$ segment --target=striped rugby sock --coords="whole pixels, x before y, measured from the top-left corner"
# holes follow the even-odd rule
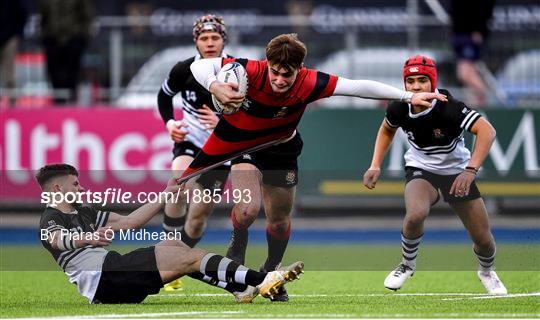
[[[164,214],[164,219],[162,224],[162,228],[164,232],[169,233],[180,233],[183,228],[186,219],[186,215],[176,218],[171,217],[166,214]]]
[[[403,232],[401,235],[402,242],[401,240],[402,256],[402,264],[403,264],[409,267],[414,271],[416,267],[416,260],[418,253],[420,243],[422,239],[422,235],[414,239],[410,239],[404,236]]]
[[[202,273],[198,272],[195,272],[188,275],[188,276],[192,278],[206,283],[213,286],[222,288],[231,293],[238,292],[242,292],[246,290],[247,289],[247,285],[231,283],[224,282],[214,278],[212,278]]]
[[[200,272],[209,277],[223,282],[256,286],[262,282],[268,273],[255,271],[237,263],[230,259],[213,253],[207,253],[202,259],[200,263]]]
[[[492,255],[488,257],[481,255],[478,253],[473,249],[473,251],[475,254],[478,260],[480,269],[483,271],[489,271],[493,270],[494,261],[495,259],[496,251],[495,249]]]

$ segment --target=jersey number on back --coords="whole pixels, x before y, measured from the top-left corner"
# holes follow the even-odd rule
[[[197,99],[197,97],[195,91],[191,91],[187,90],[185,91],[186,99],[186,100],[195,102]]]

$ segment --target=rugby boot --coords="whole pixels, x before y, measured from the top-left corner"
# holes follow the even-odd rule
[[[233,292],[233,294],[237,303],[244,304],[250,303],[257,297],[259,293],[259,289],[256,287],[251,286],[247,286],[247,288],[243,291],[237,291]]]
[[[388,289],[396,291],[396,290],[400,289],[407,280],[409,278],[414,275],[414,270],[408,266],[404,264],[399,264],[394,270],[389,273],[384,282],[384,286]]]
[[[269,299],[273,302],[287,302],[289,301],[289,297],[287,292],[284,286],[281,286],[278,290],[278,292]],[[272,270],[279,270],[283,271],[285,269],[281,268],[281,264],[278,264],[275,268],[271,268],[267,267],[265,263],[264,265],[260,267],[260,271],[263,272],[269,272]]]
[[[479,270],[477,274],[481,282],[485,288],[488,294],[495,295],[507,295],[507,289],[499,278],[494,270]]]
[[[278,270],[269,272],[262,283],[257,286],[262,297],[268,298],[272,301],[280,301],[275,299],[283,285],[286,283],[299,279],[299,275],[303,272],[304,264],[301,260],[288,266],[280,268]]]
[[[167,291],[176,291],[183,290],[182,286],[183,286],[182,280],[179,278],[178,278],[164,285],[164,290]]]

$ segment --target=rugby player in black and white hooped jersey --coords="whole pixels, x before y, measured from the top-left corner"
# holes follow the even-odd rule
[[[219,120],[219,116],[213,106],[210,93],[195,80],[190,70],[191,62],[201,59],[221,57],[227,57],[223,51],[227,38],[226,28],[221,17],[209,14],[200,17],[195,21],[193,29],[193,37],[198,53],[197,55],[186,60],[178,62],[172,69],[168,77],[163,83],[158,95],[158,105],[160,113],[172,140],[174,141],[172,169],[174,177],[179,177],[192,161],[213,130]],[[185,198],[181,198],[176,204],[166,204],[163,229],[168,232],[180,232],[183,240],[188,246],[193,247],[200,241],[205,228],[207,219],[214,209],[214,201],[199,201],[188,204]],[[222,166],[200,176],[190,187],[191,191],[198,188],[201,192],[205,189],[222,189],[228,176],[230,166]],[[175,120],[173,110],[173,97],[179,92],[182,96],[183,120]]]
[[[495,242],[490,230],[487,212],[485,206],[475,182],[476,174],[487,156],[496,134],[495,130],[489,122],[476,111],[470,108],[460,101],[454,99],[447,90],[437,89],[437,73],[434,61],[426,56],[413,56],[405,62],[403,73],[406,90],[414,92],[439,92],[448,96],[448,101],[434,101],[430,107],[414,105],[401,102],[390,102],[377,135],[371,167],[364,173],[363,184],[370,189],[374,188],[380,176],[382,162],[398,128],[402,128],[406,134],[410,147],[405,156],[405,169],[406,175],[405,198],[406,212],[402,229],[402,262],[385,278],[384,287],[393,290],[400,289],[415,270],[417,257],[423,234],[423,225],[430,211],[430,207],[439,200],[439,189],[444,199],[459,217],[467,230],[473,242],[473,249],[479,264],[478,277],[489,294],[506,294],[507,290],[493,269],[496,250]],[[465,130],[475,135],[476,139],[472,155],[463,143]]]
[[[173,236],[152,235],[149,237],[164,239],[155,245],[138,249],[122,255],[115,251],[110,251],[105,249],[113,240],[115,231],[126,232],[142,227],[163,209],[164,203],[169,202],[179,190],[180,186],[175,183],[175,179],[170,180],[164,192],[159,193],[159,200],[147,203],[125,216],[112,212],[97,210],[77,202],[78,194],[85,192],[78,178],[78,170],[69,164],[51,164],[43,167],[36,173],[36,178],[42,190],[49,194],[47,198],[52,199],[42,214],[40,221],[40,238],[42,243],[69,278],[70,282],[77,285],[79,293],[93,303],[113,304],[120,303],[141,303],[148,295],[157,294],[164,284],[185,275],[211,284],[221,282],[234,286],[255,286],[263,297],[270,298],[287,282],[297,279],[303,268],[303,262],[297,262],[278,271],[268,273],[252,270],[229,259],[197,248],[191,248]],[[249,302],[256,296],[249,296],[251,300],[243,302]]]

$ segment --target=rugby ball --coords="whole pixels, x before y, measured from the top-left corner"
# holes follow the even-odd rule
[[[233,83],[238,85],[238,92],[239,92],[245,95],[248,89],[248,80],[247,73],[245,69],[240,63],[236,62],[230,62],[223,66],[217,75],[217,81],[224,83]],[[242,104],[242,103],[236,104],[228,104],[226,105],[222,103],[212,94],[212,99],[215,109],[219,112],[223,114],[232,114],[238,111]]]

